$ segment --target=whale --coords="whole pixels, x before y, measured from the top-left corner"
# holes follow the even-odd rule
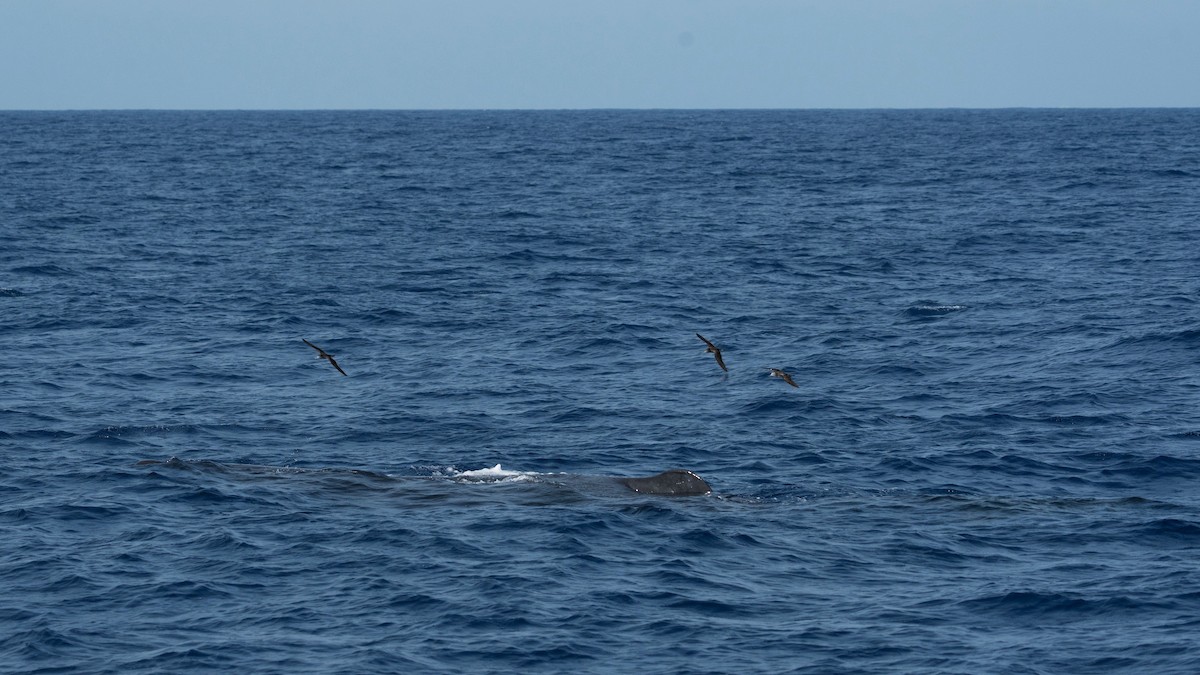
[[[300,475],[350,476],[373,482],[401,483],[405,481],[448,481],[474,483],[506,482],[510,481],[565,485],[588,491],[596,490],[600,494],[613,494],[602,485],[619,486],[618,491],[626,490],[641,494],[671,497],[700,496],[710,494],[713,488],[694,472],[682,469],[672,469],[647,477],[588,476],[511,471],[504,470],[498,465],[486,469],[458,472],[452,475],[408,476],[396,476],[363,469],[287,467],[238,463],[228,464],[207,460],[188,460],[172,457],[166,460],[146,459],[135,462],[136,467],[157,467],[228,474],[233,473],[247,476],[264,475],[278,476],[287,474]]]
[[[702,478],[691,471],[680,469],[671,469],[653,476],[637,478],[618,478],[617,481],[635,492],[655,495],[670,496],[698,496],[708,494],[712,492],[711,486]]]

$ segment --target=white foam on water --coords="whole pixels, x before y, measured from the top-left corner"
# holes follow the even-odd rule
[[[537,472],[523,472],[503,469],[500,463],[491,467],[480,469],[450,473],[453,478],[484,482],[517,481],[523,481],[532,480]]]

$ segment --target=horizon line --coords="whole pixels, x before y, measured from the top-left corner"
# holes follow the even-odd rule
[[[261,107],[201,108],[143,107],[113,108],[98,107],[38,108],[0,108],[0,113],[31,112],[704,112],[809,111],[813,112],[856,111],[978,111],[1032,110],[1189,110],[1200,109],[1200,106],[1041,106],[1014,105],[1010,106],[925,106],[899,107],[526,107],[471,107],[461,108],[439,107],[386,108],[382,107],[343,108],[339,107],[322,108],[318,107],[275,108]]]

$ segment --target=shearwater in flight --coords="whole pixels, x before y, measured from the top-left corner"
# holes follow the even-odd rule
[[[728,372],[728,370],[722,359],[721,351],[710,341],[698,333],[696,333],[697,337],[706,343],[707,346],[706,353],[713,353],[716,361],[723,371]]]
[[[301,339],[311,347],[315,349],[319,352],[319,358],[328,360],[335,369],[343,375],[347,375],[345,371],[340,367],[332,355],[324,351],[324,350],[303,338]]]
[[[793,387],[799,387],[794,381],[790,374],[780,369],[772,368],[767,368],[770,372],[770,376],[778,377],[784,380],[785,382]]]

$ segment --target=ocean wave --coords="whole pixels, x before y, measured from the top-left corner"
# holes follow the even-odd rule
[[[908,306],[901,312],[903,316],[914,318],[937,318],[942,317],[969,309],[968,305],[954,304],[930,303],[922,303]]]
[[[86,442],[117,443],[131,442],[133,440],[153,436],[178,435],[176,434],[192,435],[200,432],[204,427],[192,424],[155,424],[151,425],[109,425],[87,434],[82,435],[81,440]],[[164,379],[162,378],[145,378],[149,379]]]
[[[1200,344],[1200,328],[1182,328],[1177,330],[1163,331],[1156,331],[1134,336],[1124,336],[1114,341],[1110,346],[1115,347],[1142,346],[1150,345],[1167,344],[1167,345],[1180,344],[1187,346],[1192,346]]]
[[[1170,178],[1193,178],[1200,177],[1200,174],[1194,172],[1181,169],[1156,169],[1148,172],[1155,177]]]
[[[1129,612],[1148,609],[1148,604],[1124,595],[1090,597],[1075,593],[1031,591],[1012,591],[1006,593],[982,596],[960,602],[960,607],[972,612],[1003,614],[1014,620],[1027,621],[1060,620],[1071,618],[1111,617],[1125,615]]]
[[[79,273],[71,268],[55,264],[41,264],[39,265],[25,265],[12,268],[11,272],[15,274],[25,274],[37,276],[75,276]]]
[[[1136,528],[1135,540],[1142,543],[1158,545],[1169,544],[1191,550],[1200,539],[1200,522],[1176,518],[1161,518],[1147,522]]]
[[[1155,455],[1150,457],[1130,456],[1119,458],[1108,466],[1100,469],[1099,473],[1106,476],[1116,476],[1131,477],[1147,480],[1174,480],[1191,477],[1200,478],[1200,459],[1162,455]]]

